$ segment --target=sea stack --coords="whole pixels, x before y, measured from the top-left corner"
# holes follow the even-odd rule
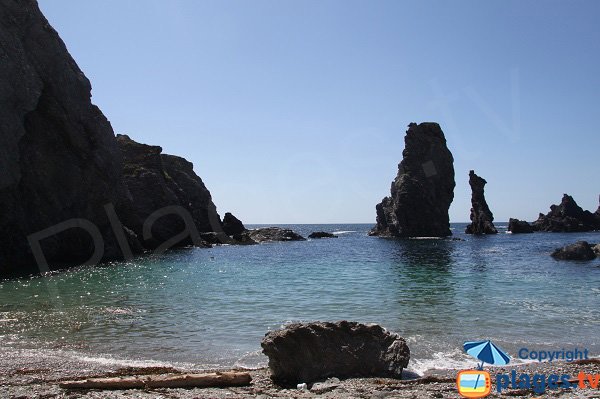
[[[493,223],[494,218],[485,199],[484,188],[487,183],[487,181],[479,176],[478,177],[472,169],[469,174],[469,182],[472,192],[472,196],[471,200],[472,204],[471,212],[470,216],[471,224],[467,226],[465,233],[468,234],[480,235],[485,234],[496,234],[498,233]]]
[[[538,220],[534,222],[532,226],[536,231],[555,232],[585,232],[600,229],[596,215],[586,210],[583,210],[570,195],[564,194],[560,204],[558,205],[551,205],[549,213],[545,215],[540,212]]]
[[[408,127],[405,138],[405,146],[402,160],[398,167],[398,174],[391,186],[391,195],[385,198],[376,206],[377,218],[377,225],[371,230],[370,235],[388,237],[443,237],[451,235],[448,211],[454,197],[455,175],[453,163],[454,159],[447,146],[444,134],[438,123],[426,122],[421,124],[411,123]]]

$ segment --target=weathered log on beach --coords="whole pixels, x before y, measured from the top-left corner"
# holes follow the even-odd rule
[[[66,389],[104,389],[108,390],[121,389],[167,388],[186,388],[233,387],[250,385],[252,379],[249,373],[245,372],[224,372],[220,373],[189,374],[177,375],[161,375],[141,376],[102,378],[93,378],[75,381],[67,381],[59,383],[60,387]]]

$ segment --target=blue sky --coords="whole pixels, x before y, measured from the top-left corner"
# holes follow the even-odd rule
[[[580,205],[593,211],[598,207],[600,79],[600,1],[306,1],[86,0],[39,0],[41,8],[93,85],[93,100],[110,120],[116,133],[124,133],[141,142],[163,146],[164,152],[188,158],[210,190],[220,213],[230,211],[247,223],[308,223],[375,222],[375,205],[387,194],[402,156],[404,133],[409,122],[437,121],[442,126],[455,159],[457,185],[450,213],[453,222],[468,221],[470,208],[469,169],[487,179],[486,196],[498,222],[513,217],[534,220],[565,193],[573,195]]]

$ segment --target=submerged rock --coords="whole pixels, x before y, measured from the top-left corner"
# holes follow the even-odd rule
[[[472,192],[472,197],[471,201],[472,205],[470,217],[471,223],[465,230],[466,234],[473,234],[477,235],[488,234],[496,234],[498,233],[493,223],[494,218],[485,199],[484,188],[487,181],[479,176],[478,177],[472,169],[469,174],[469,182]]]
[[[266,335],[261,344],[263,351],[269,358],[269,365],[272,380],[282,386],[294,386],[300,383],[309,383],[329,378],[374,377],[401,378],[403,369],[409,364],[410,352],[405,340],[397,334],[389,332],[377,325],[366,325],[355,322],[341,321],[336,323],[326,322],[300,323],[288,325],[283,329],[270,332]]]
[[[571,196],[564,194],[560,204],[550,206],[551,211],[545,215],[540,213],[538,220],[534,222],[532,226],[536,231],[555,232],[585,232],[600,229],[600,225],[597,222],[595,215],[588,211],[584,211],[575,201]]]
[[[48,271],[38,268],[27,236],[68,221],[84,220],[97,228],[104,243],[103,259],[118,258],[121,254],[104,208],[104,204],[112,204],[119,210],[123,187],[120,181],[121,169],[121,158],[110,123],[98,108],[91,101],[91,84],[68,52],[66,46],[41,12],[35,0],[0,0],[0,209],[0,278]],[[92,237],[84,227],[63,230],[40,241],[41,248],[50,268],[66,266],[88,261],[96,249]]]
[[[531,233],[535,232],[534,231],[533,227],[527,222],[516,219],[510,218],[507,230],[514,234]]]
[[[223,218],[223,230],[226,234],[231,236],[236,235],[242,234],[243,232],[247,230],[241,221],[234,216],[234,215],[229,212],[226,212]]]
[[[556,249],[551,255],[553,258],[561,260],[592,260],[596,258],[596,254],[590,245],[590,244],[585,241],[578,241],[577,243],[565,246],[561,248]]]
[[[381,203],[376,206],[377,216],[377,224],[369,234],[377,236],[398,237],[442,237],[451,235],[448,210],[453,199],[455,186],[453,160],[452,154],[447,147],[446,140],[440,126],[436,123],[427,122],[419,124],[411,123],[408,128],[405,138],[405,147],[397,176],[391,186],[391,195],[383,199]]]
[[[313,232],[307,237],[312,239],[329,238],[337,238],[338,236],[331,233],[325,232]]]
[[[285,229],[277,227],[269,227],[265,228],[261,228],[250,230],[248,230],[241,235],[246,236],[250,239],[258,243],[264,242],[275,241],[302,241],[307,240],[300,235],[289,229]]]

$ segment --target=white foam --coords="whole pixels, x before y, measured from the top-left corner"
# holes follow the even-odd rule
[[[71,353],[71,357],[76,360],[89,363],[94,363],[107,366],[136,367],[172,367],[188,369],[194,368],[194,365],[190,363],[175,363],[152,360],[136,360],[119,358],[100,356],[94,356],[75,353]]]
[[[358,231],[335,231],[331,234],[345,234],[354,233]]]

